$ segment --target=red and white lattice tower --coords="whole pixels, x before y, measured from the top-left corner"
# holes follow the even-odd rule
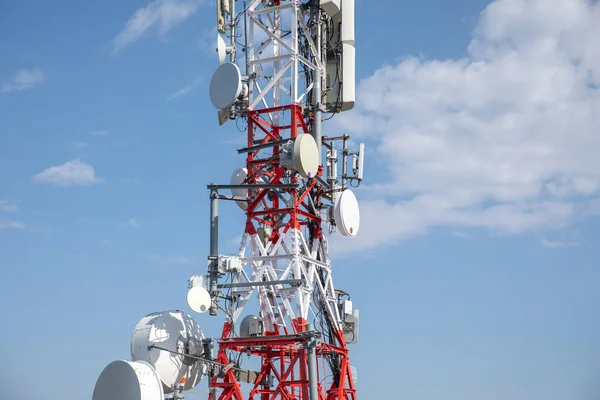
[[[336,171],[337,155],[327,138],[321,138],[321,112],[341,112],[352,107],[354,100],[354,64],[353,1],[248,0],[243,2],[242,12],[235,14],[235,1],[217,1],[219,31],[233,39],[227,48],[220,42],[219,49],[221,60],[229,56],[228,64],[238,65],[238,56],[246,75],[242,76],[232,104],[218,110],[221,123],[229,118],[247,123],[247,141],[238,152],[245,155],[245,169],[239,182],[249,186],[236,199],[247,214],[239,253],[233,257],[210,257],[212,309],[214,315],[217,306],[225,311],[226,317],[215,360],[222,368],[209,379],[210,399],[310,400],[357,399],[347,342],[355,342],[356,326],[348,324],[348,315],[357,319],[347,308],[350,302],[343,302],[345,293],[334,288],[325,232],[334,221],[331,210],[336,199],[353,177],[346,174],[345,165],[339,186]],[[256,299],[259,306],[255,322],[261,326],[242,336],[240,332],[242,321]],[[230,75],[217,77],[217,72],[211,83],[211,96],[220,97],[220,85],[228,85]],[[253,373],[243,370],[238,361],[243,354],[256,359]],[[363,156],[346,150],[347,136],[343,136],[344,145],[343,156]],[[316,154],[300,154],[311,151],[310,139],[298,144],[309,137],[316,146]],[[310,350],[316,353],[316,366],[310,366]],[[316,378],[316,384],[311,388],[309,380]],[[323,147],[328,153],[320,155]]]
[[[209,400],[356,400],[355,369],[350,365],[348,345],[358,343],[358,310],[353,310],[349,294],[334,287],[326,233],[337,231],[344,236],[355,236],[359,227],[360,216],[356,198],[347,185],[361,182],[364,147],[353,153],[348,148],[348,136],[326,137],[321,134],[322,113],[335,114],[351,109],[354,103],[354,0],[217,0],[217,30],[229,38],[229,47],[219,35],[218,51],[221,64],[213,76],[210,86],[210,100],[218,110],[220,125],[231,119],[247,124],[247,141],[238,153],[245,155],[245,165],[234,172],[229,185],[209,185],[211,196],[211,229],[208,274],[191,278],[187,301],[193,311],[217,316],[222,309],[226,317],[220,339],[206,338],[197,322],[188,314],[179,310],[154,312],[143,317],[136,325],[131,339],[131,361],[117,360],[107,365],[97,378],[92,400],[178,400],[208,376]],[[234,200],[247,216],[238,255],[225,256],[218,253],[218,199]],[[235,14],[236,3],[243,3],[242,12]],[[241,69],[236,55],[243,53]],[[218,192],[231,189],[232,197]],[[339,156],[335,144],[341,142]]]

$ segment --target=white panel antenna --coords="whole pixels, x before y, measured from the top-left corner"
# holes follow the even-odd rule
[[[216,2],[217,18],[217,29],[219,33],[225,33],[225,20],[223,16],[223,8],[222,6],[223,0],[217,0]],[[224,0],[227,1],[229,0]]]
[[[357,153],[353,153],[352,158],[352,169],[355,176],[356,174],[356,179],[361,183],[363,175],[364,153],[364,143],[360,143],[359,147],[359,151]]]
[[[354,108],[355,96],[355,55],[354,12],[355,0],[341,0],[341,12],[332,16],[329,49],[326,64],[325,83],[328,90],[325,101],[331,111],[346,111]]]
[[[360,143],[359,147],[358,162],[357,170],[356,175],[357,173],[357,178],[359,182],[363,180],[363,176],[364,156],[364,143]]]
[[[354,16],[355,8],[355,0],[342,0],[341,27],[341,39],[342,43],[347,44],[355,46],[355,14]]]
[[[355,99],[355,47],[349,44],[342,44],[343,51],[342,58],[342,100],[341,111],[348,111],[354,107]]]

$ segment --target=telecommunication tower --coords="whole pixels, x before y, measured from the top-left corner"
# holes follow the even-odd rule
[[[197,323],[187,313],[171,311],[147,315],[136,326],[132,341],[132,361],[114,361],[101,373],[94,391],[94,400],[127,399],[162,400],[165,395],[176,400],[207,376],[209,399],[356,400],[356,370],[350,363],[348,345],[358,343],[358,310],[353,308],[349,294],[334,287],[326,234],[335,232],[352,238],[359,231],[360,217],[357,199],[348,187],[360,185],[363,175],[364,147],[361,143],[356,151],[350,151],[348,135],[330,137],[323,134],[322,122],[353,107],[355,99],[354,0],[217,0],[217,51],[220,64],[211,80],[209,94],[221,126],[231,120],[246,125],[247,139],[237,151],[244,157],[244,165],[233,171],[229,184],[209,184],[211,210],[210,250],[207,273],[190,278],[187,303],[194,312],[225,316],[221,337],[215,339],[205,338]],[[219,200],[233,200],[246,215],[239,252],[234,255],[219,254],[218,237]]]

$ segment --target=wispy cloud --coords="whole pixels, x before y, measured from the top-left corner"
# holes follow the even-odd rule
[[[112,54],[115,55],[125,47],[137,41],[142,35],[155,26],[157,26],[159,34],[163,36],[176,25],[184,21],[196,12],[203,0],[156,0],[144,7],[137,10],[130,18],[123,29],[117,35],[112,42],[113,47]]]
[[[202,79],[196,79],[196,80],[180,89],[172,94],[168,96],[168,100],[172,100],[188,93],[195,89],[200,83]]]
[[[90,132],[90,135],[95,136],[104,136],[109,134],[111,133],[107,130],[97,130]]]
[[[138,228],[139,226],[138,222],[133,218],[131,218],[129,219],[123,223],[122,222],[122,226],[127,227],[134,228]]]
[[[12,76],[3,82],[0,88],[0,92],[16,92],[25,90],[30,89],[40,84],[44,81],[44,72],[38,68],[33,69],[22,69],[18,71]]]
[[[0,222],[0,229],[24,229],[26,228],[26,224],[24,222],[16,221],[10,221],[6,222]]]
[[[543,239],[540,243],[541,246],[547,248],[559,248],[572,247],[576,247],[580,246],[580,243],[574,242],[551,241],[550,241],[546,239]]]
[[[6,200],[0,200],[0,212],[9,213],[18,211],[19,207],[14,203]]]
[[[34,181],[38,183],[46,183],[66,187],[76,185],[89,185],[101,182],[102,180],[95,175],[95,171],[93,167],[77,158],[61,165],[48,168],[33,177]]]

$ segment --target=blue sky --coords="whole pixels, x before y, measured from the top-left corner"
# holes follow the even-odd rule
[[[597,290],[600,174],[598,122],[600,62],[600,8],[582,1],[503,0],[450,2],[437,0],[393,2],[357,1],[356,39],[358,88],[356,109],[323,125],[330,132],[347,132],[367,144],[365,185],[356,193],[363,207],[363,228],[354,240],[332,238],[336,285],[351,293],[361,313],[360,345],[352,347],[352,362],[358,369],[359,398],[577,400],[597,399],[600,388],[600,326],[595,317],[600,294]],[[243,164],[235,151],[245,139],[232,123],[220,128],[208,96],[208,82],[219,61],[213,52],[214,8],[204,2],[135,0],[94,2],[9,0],[0,2],[0,300],[4,304],[3,357],[0,378],[6,399],[74,400],[90,397],[97,376],[112,359],[129,359],[129,341],[136,322],[151,311],[184,308],[187,278],[204,271],[208,245],[208,182],[226,182],[232,170]],[[234,204],[224,206],[221,234],[223,251],[234,251],[244,217]],[[207,335],[218,336],[221,321],[202,314],[197,319]],[[149,23],[136,31],[127,21],[141,12]],[[165,13],[165,4],[178,7],[179,13]]]

